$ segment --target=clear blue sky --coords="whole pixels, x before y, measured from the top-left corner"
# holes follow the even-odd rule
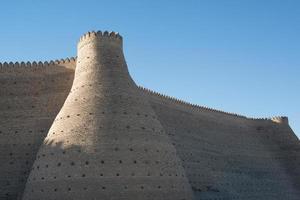
[[[252,117],[266,117],[278,115],[285,115],[289,117],[290,124],[298,136],[300,136],[300,0],[221,0],[217,1],[211,0],[183,0],[179,1],[173,0],[166,1],[162,0],[100,1],[67,1],[59,0],[14,1],[1,1],[0,24],[0,61],[21,61],[48,60],[76,56],[76,44],[80,36],[85,32],[91,30],[112,30],[120,32],[124,39],[124,49],[131,74],[138,84],[157,91],[194,103],[226,111],[238,113]]]

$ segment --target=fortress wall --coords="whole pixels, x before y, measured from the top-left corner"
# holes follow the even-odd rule
[[[270,199],[274,198],[289,199],[298,199],[300,184],[299,167],[300,163],[299,154],[299,141],[288,125],[287,119],[279,117],[268,120],[262,119],[251,119],[241,116],[192,105],[140,88],[142,92],[151,104],[160,122],[175,146],[184,167],[191,186],[197,199],[260,199]],[[73,81],[75,65],[75,59],[68,59],[49,63],[7,64],[0,64],[0,95],[0,117],[2,122],[0,130],[0,199],[20,199],[27,178],[38,149],[45,137],[55,117],[60,110],[69,92]],[[51,147],[53,152],[70,151],[76,151],[81,148],[78,144],[63,148],[63,143],[55,142],[55,147]],[[75,83],[71,93],[82,89],[82,83]],[[43,154],[37,156],[41,158]]]
[[[187,104],[140,88],[140,89],[151,104],[164,128],[175,145],[178,154],[183,163],[192,188],[197,198],[205,199],[226,197],[240,199],[262,198],[267,199],[275,196],[286,199],[295,199],[295,191],[299,186],[299,141],[288,125],[287,119],[278,117],[271,120],[248,119],[245,117]],[[71,87],[73,79],[75,66],[75,59],[40,64],[33,63],[22,65],[2,64],[0,72],[1,95],[0,102],[1,126],[0,149],[1,163],[0,199],[15,199],[20,198],[30,169],[38,149],[61,107]],[[55,147],[52,147],[53,152],[62,151],[77,151],[81,146],[75,145],[65,148],[61,142],[55,142]],[[83,85],[79,83],[74,85],[71,93],[81,90]]]
[[[21,199],[26,181],[28,190],[24,199],[41,199],[59,197],[83,199],[96,196],[130,199],[135,198],[153,199],[154,193],[156,198],[171,199],[190,199],[189,186],[197,199],[213,200],[238,199],[278,199],[293,200],[300,199],[300,154],[299,141],[289,126],[287,118],[279,117],[268,119],[252,119],[239,115],[215,110],[191,104],[153,92],[144,88],[137,88],[128,73],[120,41],[107,43],[111,48],[106,49],[100,44],[88,39],[97,33],[88,33],[81,38],[80,49],[87,45],[91,47],[79,52],[78,68],[75,73],[75,58],[47,62],[19,63],[0,63],[0,157],[0,199],[12,200]],[[73,85],[74,73],[77,77]],[[120,39],[119,35],[111,35]],[[31,170],[31,178],[27,178]],[[105,37],[111,37],[105,32]]]
[[[75,59],[67,59],[59,61],[47,63],[30,63],[0,64],[0,117],[1,121],[0,130],[0,199],[4,199],[8,200],[15,199],[20,199],[29,173],[39,147],[47,133],[55,117],[63,104],[70,89],[73,80],[75,64]]]
[[[264,120],[248,119],[244,117],[190,105],[183,103],[162,95],[142,89],[150,102],[159,119],[175,146],[178,154],[182,161],[196,198],[197,199],[293,199],[299,199],[299,161],[299,141],[288,125],[287,119],[278,117],[271,120]]]

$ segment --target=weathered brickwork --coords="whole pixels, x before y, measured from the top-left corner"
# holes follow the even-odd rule
[[[137,86],[129,75],[123,52],[121,36],[113,32],[89,32],[81,37],[78,46],[78,57],[64,60],[41,63],[0,63],[0,70],[0,169],[0,199],[22,199],[26,200],[49,199],[135,199],[187,200],[192,199],[215,200],[236,199],[280,199],[295,200],[300,198],[300,146],[299,141],[290,128],[286,117],[277,117],[269,119],[254,119],[190,104]]]
[[[204,200],[219,199],[299,199],[300,178],[299,169],[300,164],[299,141],[288,125],[286,118],[274,118],[271,120],[262,120],[248,119],[244,118],[208,110],[204,108],[192,108],[190,105],[174,103],[174,100],[165,98],[154,93],[145,92],[147,96],[177,151],[178,155],[181,159],[196,199],[206,199]]]
[[[19,199],[22,192],[38,149],[49,129],[54,119],[66,98],[74,77],[74,67],[75,59],[46,64],[22,64],[23,66],[17,64],[3,65],[0,71],[0,118],[1,122],[0,127],[0,199]]]

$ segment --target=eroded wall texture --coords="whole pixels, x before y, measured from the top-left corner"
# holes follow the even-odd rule
[[[20,65],[10,64],[5,64],[1,66],[0,75],[0,145],[0,199],[20,199],[28,176],[37,152],[53,121],[63,104],[67,96],[73,81],[74,73],[75,59],[71,60],[66,60],[66,63],[52,63],[44,65],[35,63],[31,66],[30,63]]]
[[[290,128],[286,117],[279,117],[268,119],[252,119],[237,115],[189,104],[151,91],[135,85],[128,72],[122,49],[122,39],[118,34],[105,32],[92,32],[84,35],[78,45],[78,58],[40,63],[4,63],[0,65],[0,199],[12,200],[21,199],[162,199],[200,199],[211,200],[240,199],[282,199],[293,200],[300,199],[300,147],[299,140]]]
[[[299,141],[289,126],[285,118],[275,118],[272,120],[261,120],[249,119],[208,109],[196,107],[167,98],[145,90],[149,100],[164,128],[168,134],[177,150],[177,154],[181,159],[196,199],[219,199],[299,199],[300,179],[299,167],[300,165]]]

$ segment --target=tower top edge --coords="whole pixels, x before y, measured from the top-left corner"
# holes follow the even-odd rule
[[[121,41],[122,41],[122,37],[118,32],[110,31],[102,31],[98,30],[100,31],[91,31],[87,32],[80,37],[79,42],[84,41],[86,39],[93,38],[91,37],[100,38],[98,39],[102,38],[106,38],[115,39]]]

